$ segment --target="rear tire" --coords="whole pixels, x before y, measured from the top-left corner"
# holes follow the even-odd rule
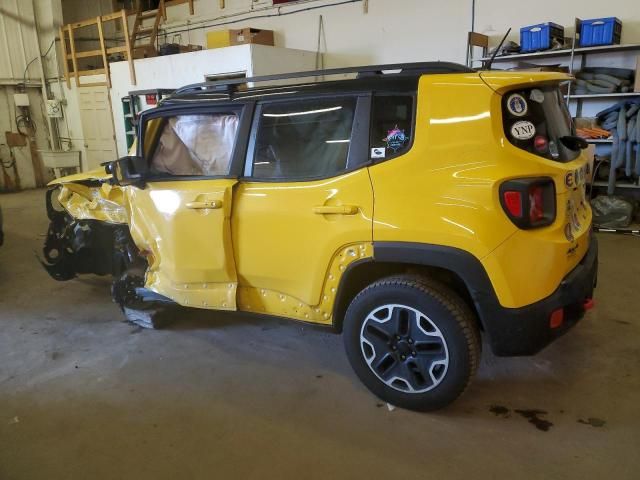
[[[403,275],[379,280],[366,288],[358,294],[347,309],[343,330],[346,353],[356,374],[369,390],[383,400],[393,405],[411,410],[428,411],[440,409],[451,403],[463,393],[476,371],[480,355],[480,339],[474,316],[465,302],[446,286],[422,277]]]

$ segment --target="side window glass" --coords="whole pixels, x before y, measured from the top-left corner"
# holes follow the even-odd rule
[[[413,137],[413,96],[390,95],[388,96],[377,96],[373,98],[371,133],[371,151],[370,155],[372,159],[383,159],[393,157],[407,152],[411,145]]]
[[[330,100],[313,100],[263,105],[259,121],[253,161],[253,177],[263,179],[298,179],[330,177],[346,170],[356,106],[356,98],[338,98]]]
[[[231,158],[237,133],[239,120],[237,115],[233,113],[222,113],[218,114],[206,114],[180,115],[163,119],[162,124],[158,125],[151,124],[152,120],[145,131],[145,146],[144,151],[154,151],[150,163],[151,174],[166,174],[180,176],[213,176],[228,175],[230,168]],[[148,127],[155,127],[159,130],[159,134],[151,132]],[[155,148],[151,148],[146,144],[150,141],[156,143]]]

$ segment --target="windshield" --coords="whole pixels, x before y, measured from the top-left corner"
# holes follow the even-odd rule
[[[569,112],[560,89],[556,87],[538,87],[511,91],[503,96],[502,104],[504,128],[506,136],[513,145],[529,152],[548,159],[563,162],[574,160],[580,154],[580,150],[570,141],[563,141],[564,137],[574,136],[575,132]]]

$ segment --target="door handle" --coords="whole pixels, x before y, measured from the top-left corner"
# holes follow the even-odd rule
[[[190,202],[186,203],[186,207],[190,209],[220,209],[223,203],[219,200],[211,200],[209,201],[198,201]]]
[[[353,205],[331,206],[322,205],[324,206],[317,206],[313,207],[313,212],[317,214],[330,214],[349,215],[353,215],[358,213],[360,207]]]

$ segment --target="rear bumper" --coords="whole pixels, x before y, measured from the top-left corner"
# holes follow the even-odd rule
[[[588,251],[578,266],[567,275],[553,294],[539,302],[520,308],[505,308],[496,303],[481,307],[484,326],[494,353],[499,356],[514,356],[535,354],[575,325],[585,314],[584,302],[592,297],[597,280],[598,260],[598,242],[592,234]],[[550,313],[562,308],[564,312],[564,321],[559,328],[550,328]]]

